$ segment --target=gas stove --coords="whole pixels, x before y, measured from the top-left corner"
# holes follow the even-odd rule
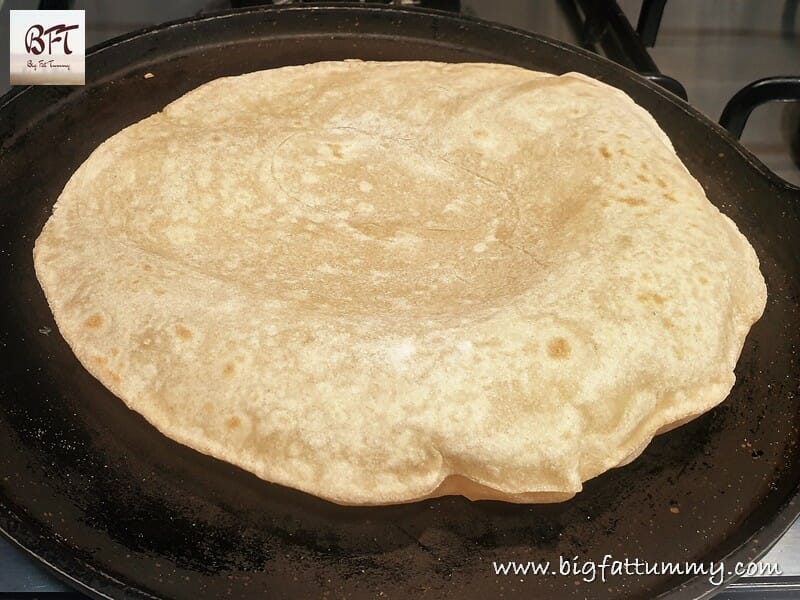
[[[694,105],[743,140],[776,174],[793,183],[800,185],[800,104],[793,107],[771,105],[754,112],[757,107],[776,101],[800,100],[800,35],[797,31],[797,2],[731,2],[721,7],[718,3],[654,0],[545,0],[541,1],[511,0],[496,3],[492,0],[393,0],[384,3],[410,5],[454,11],[520,28],[583,47],[630,68]],[[42,0],[38,8],[77,8],[86,10],[87,46],[147,25],[218,9],[265,4],[254,0],[183,0],[172,2],[113,3],[100,0],[73,1]],[[796,523],[760,562],[779,566],[780,574],[742,578],[714,598],[800,598],[800,526]],[[0,539],[0,595],[9,592],[33,592],[43,598],[71,590],[39,564],[4,540]],[[37,2],[0,1],[1,9],[37,8]],[[7,36],[8,17],[0,17],[0,35]]]

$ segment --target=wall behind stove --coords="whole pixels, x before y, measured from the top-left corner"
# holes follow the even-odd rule
[[[717,121],[727,101],[746,84],[764,77],[782,75],[800,76],[800,10],[798,0],[668,0],[658,37],[651,54],[661,70],[680,80],[687,89],[690,103]],[[752,115],[741,141],[774,171],[786,179],[800,185],[800,103],[776,103],[758,108]],[[637,22],[641,0],[617,0],[633,24]]]

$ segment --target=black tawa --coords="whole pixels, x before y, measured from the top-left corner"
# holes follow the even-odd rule
[[[341,5],[286,7],[230,12],[173,23],[108,42],[88,53],[86,87],[15,87],[0,103],[0,530],[78,589],[97,598],[378,598],[596,598],[706,598],[721,586],[706,576],[670,575],[591,575],[588,561],[625,560],[710,563],[723,560],[727,571],[764,553],[797,517],[800,468],[798,392],[800,192],[776,177],[717,126],[677,98],[627,70],[582,50],[509,28],[436,12]],[[59,334],[33,271],[32,246],[68,178],[100,142],[206,81],[219,77],[286,65],[343,58],[502,62],[554,73],[580,71],[621,88],[653,114],[713,203],[735,220],[757,250],[770,293],[766,312],[750,333],[737,368],[734,392],[719,407],[686,425],[656,438],[637,461],[590,481],[575,499],[554,505],[517,505],[452,497],[389,507],[343,507],[260,480],[242,470],[169,441],[84,371]],[[493,561],[551,561],[550,571],[570,570],[570,575],[496,575]]]

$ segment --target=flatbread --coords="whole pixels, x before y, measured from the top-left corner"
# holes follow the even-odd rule
[[[35,268],[62,335],[87,370],[168,437],[275,482],[345,504],[399,503],[450,493],[520,502],[562,501],[580,490],[584,481],[636,457],[656,433],[708,410],[728,396],[745,336],[765,308],[766,290],[756,255],[734,224],[710,203],[652,117],[621,91],[577,73],[555,76],[505,65],[341,61],[282,68],[211,81],[102,143],[69,180],[35,246]]]

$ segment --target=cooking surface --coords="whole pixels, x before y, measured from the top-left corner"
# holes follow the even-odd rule
[[[519,11],[514,12],[514,3],[508,3],[508,14],[502,15],[489,13],[489,8],[482,8],[479,3],[464,2],[465,8],[478,16],[509,22],[518,27],[529,29],[570,42],[571,30],[558,15],[553,3],[534,3],[529,7],[518,6]],[[41,568],[25,557],[21,556],[3,540],[0,544],[0,590],[61,590],[68,589],[45,573]],[[98,37],[93,41],[153,22],[182,15],[172,14],[154,19],[157,3],[142,3],[143,7],[152,4],[153,14],[115,15],[107,8],[97,11],[98,15],[105,14],[109,22],[96,24],[94,34]],[[800,531],[796,526],[763,561],[768,562],[777,562],[785,575],[800,575]],[[680,79],[689,90],[691,102],[694,87],[690,76],[685,78],[675,69],[671,69],[658,59],[659,44],[668,42],[670,35],[689,37],[676,26],[677,32],[669,35],[670,4],[665,15],[665,28],[653,53],[662,70]],[[761,72],[752,76],[748,73],[741,74],[741,84],[732,81],[733,75],[729,74],[724,86],[719,87],[737,89],[749,81],[758,77],[789,72],[791,64],[782,69],[775,67],[772,72]],[[181,5],[187,15],[197,11],[198,2],[175,2],[170,10],[177,10],[176,5]],[[702,101],[706,111],[713,111],[715,101],[712,93],[708,92]],[[792,121],[784,115],[788,111],[791,118],[791,111],[784,106],[779,106],[775,108],[781,123]],[[91,24],[91,3],[77,3],[76,8],[87,8],[87,22]],[[778,171],[788,179],[793,177],[792,164],[788,163],[784,171]],[[11,1],[3,8],[31,8]],[[747,129],[758,135],[758,121],[754,121]],[[775,59],[771,64],[777,64],[781,55],[772,48],[771,52]],[[736,71],[736,58],[732,57],[730,72]],[[765,109],[759,119],[766,119],[770,112]],[[7,28],[7,21],[5,14],[0,21]],[[698,72],[696,76],[699,82],[703,76]],[[783,124],[775,126],[780,133]],[[720,107],[726,98],[720,100]],[[86,43],[91,44],[93,40],[89,39]]]

